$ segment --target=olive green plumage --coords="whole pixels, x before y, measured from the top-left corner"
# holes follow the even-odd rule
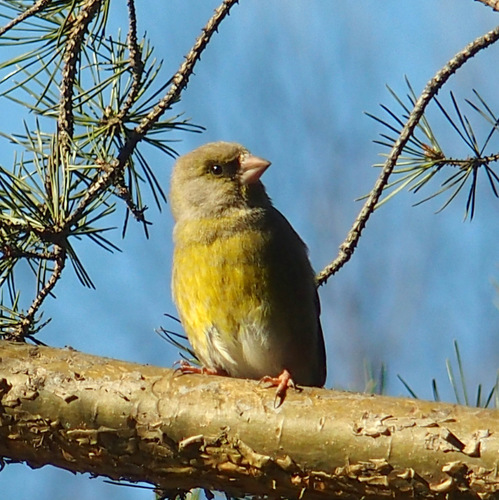
[[[325,351],[319,316],[319,303],[315,285],[314,274],[308,259],[306,246],[281,213],[275,209],[259,178],[271,163],[252,155],[243,147],[234,143],[218,142],[205,145],[179,158],[172,173],[170,200],[175,222],[172,292],[182,323],[195,352],[206,368],[235,377],[260,379],[265,376],[277,376],[286,369],[297,384],[323,386],[326,374]]]

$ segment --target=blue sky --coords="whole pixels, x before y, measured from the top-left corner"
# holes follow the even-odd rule
[[[381,114],[380,102],[398,110],[385,85],[405,96],[405,75],[417,92],[450,57],[479,35],[492,28],[498,19],[491,10],[472,0],[397,0],[350,2],[240,0],[207,49],[180,103],[174,109],[207,128],[205,134],[172,133],[178,152],[182,154],[203,143],[220,139],[240,142],[273,163],[263,179],[277,208],[282,211],[308,244],[313,265],[318,270],[336,257],[336,252],[362,205],[356,199],[370,191],[378,172],[371,166],[380,161],[381,147],[372,142],[384,128],[363,113]],[[444,212],[435,214],[444,199],[413,207],[424,195],[401,194],[374,214],[350,263],[320,290],[329,367],[327,386],[362,391],[366,360],[377,370],[383,362],[388,368],[388,394],[407,395],[396,374],[400,374],[422,398],[431,398],[431,379],[437,378],[442,398],[453,402],[453,394],[447,379],[445,359],[454,359],[453,340],[459,341],[471,394],[479,382],[489,391],[499,368],[499,314],[497,303],[499,220],[496,201],[484,181],[479,186],[476,219],[463,223],[465,197],[460,197]],[[138,226],[131,226],[125,241],[116,230],[115,239],[124,252],[111,255],[84,241],[77,248],[98,289],[82,289],[69,267],[56,291],[57,299],[48,302],[45,312],[54,319],[39,338],[50,345],[73,347],[84,352],[169,367],[179,355],[153,332],[158,326],[174,327],[162,314],[176,312],[170,298],[171,237],[172,221],[168,208],[159,214],[150,200],[148,218],[154,222],[147,241]],[[147,31],[159,58],[164,59],[164,81],[175,71],[218,2],[203,0],[146,1],[138,6],[139,32]],[[92,480],[49,468],[33,471],[19,465],[7,467],[0,475],[1,488],[10,499],[84,500],[103,497],[115,499],[153,498],[151,493],[106,485],[99,479]],[[445,104],[451,88],[460,102],[471,97],[475,87],[497,113],[497,48],[493,47],[463,68],[438,95]],[[452,157],[469,154],[434,108],[429,112],[445,153]],[[173,160],[152,152],[148,156],[164,186],[168,185]],[[113,26],[124,25],[124,2],[118,3]],[[3,151],[0,161],[11,164],[12,154]],[[125,209],[119,208],[114,223],[119,226]],[[466,110],[480,131],[476,114]],[[489,152],[497,151],[497,140]]]

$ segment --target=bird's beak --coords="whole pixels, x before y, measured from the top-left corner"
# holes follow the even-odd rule
[[[259,157],[249,154],[245,154],[241,159],[240,165],[241,169],[241,182],[244,184],[252,184],[257,182],[268,167],[270,166],[271,162]]]

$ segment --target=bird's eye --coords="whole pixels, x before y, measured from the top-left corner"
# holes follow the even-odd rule
[[[221,176],[223,173],[224,172],[223,167],[218,164],[215,164],[210,167],[210,172],[215,176]]]

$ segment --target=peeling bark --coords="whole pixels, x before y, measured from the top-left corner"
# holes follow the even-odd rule
[[[39,467],[49,464],[75,472],[88,472],[118,480],[145,481],[165,490],[200,488],[223,490],[236,497],[247,494],[277,497],[314,499],[333,498],[351,499],[404,498],[499,498],[499,411],[414,400],[374,396],[320,389],[290,390],[282,406],[274,409],[274,389],[267,389],[257,382],[204,375],[181,375],[171,370],[134,364],[82,354],[73,350],[38,347],[16,343],[0,342],[0,456]]]

